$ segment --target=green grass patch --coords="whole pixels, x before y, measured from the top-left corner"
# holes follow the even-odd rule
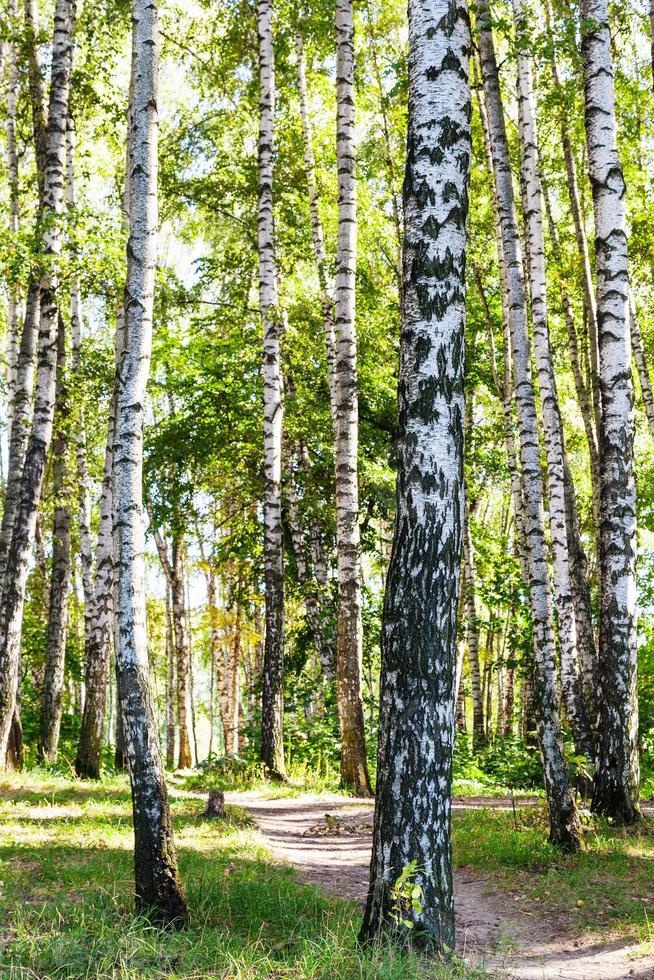
[[[564,917],[571,932],[600,934],[617,933],[651,943],[654,937],[654,821],[646,818],[632,828],[616,828],[603,821],[596,821],[586,814],[584,820],[584,850],[577,854],[567,856],[547,843],[547,819],[544,807],[517,807],[515,817],[512,811],[474,810],[455,815],[453,842],[455,862],[492,874],[519,908],[535,914],[542,913]]]
[[[299,884],[293,869],[272,863],[264,842],[243,812],[230,807],[225,822],[202,820],[204,800],[175,785],[170,793],[182,877],[186,887],[192,919],[191,929],[176,935],[160,931],[133,914],[131,802],[126,778],[116,777],[99,784],[84,783],[45,773],[30,773],[7,778],[0,786],[0,853],[1,907],[0,976],[9,980],[20,978],[96,978],[116,980],[219,977],[234,980],[317,978],[400,980],[474,976],[468,970],[447,968],[412,955],[380,949],[364,955],[355,944],[361,915],[353,904],[330,899],[316,889]]]

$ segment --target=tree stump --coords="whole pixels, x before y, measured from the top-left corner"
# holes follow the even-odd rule
[[[209,793],[206,810],[204,811],[203,816],[206,819],[225,818],[225,808],[224,793],[219,790],[214,790]]]

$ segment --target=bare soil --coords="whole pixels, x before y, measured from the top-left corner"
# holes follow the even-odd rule
[[[454,878],[455,904],[457,919],[457,951],[472,964],[484,967],[490,976],[518,980],[654,980],[654,956],[641,956],[632,941],[626,939],[598,942],[596,938],[572,936],[563,920],[536,916],[527,909],[516,909],[514,899],[501,891],[491,876],[484,876],[470,867],[456,867]],[[225,795],[227,802],[242,807],[251,814],[278,859],[297,867],[301,880],[337,897],[364,903],[367,891],[371,843],[372,806],[369,800],[348,799],[335,795],[304,795],[294,798],[268,798],[258,792],[232,792]],[[481,798],[455,798],[454,810],[484,807],[511,809],[510,799]]]

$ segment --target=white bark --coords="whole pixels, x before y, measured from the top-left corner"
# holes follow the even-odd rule
[[[313,249],[320,286],[326,349],[330,403],[333,424],[336,431],[337,394],[336,379],[336,341],[334,319],[334,284],[330,273],[325,250],[323,229],[319,211],[319,197],[313,148],[313,133],[310,116],[305,62],[302,37],[298,27],[295,34],[296,67],[303,141],[303,152],[309,202]]]
[[[71,524],[68,483],[69,448],[68,441],[69,406],[66,377],[66,340],[63,319],[59,317],[57,345],[57,378],[55,431],[52,442],[52,489],[54,501],[52,544],[52,564],[48,616],[45,666],[42,692],[38,749],[38,759],[50,763],[56,762],[63,704],[65,657],[68,618],[68,598],[70,577]]]
[[[601,492],[600,539],[600,639],[598,679],[600,686],[600,732],[593,802],[594,810],[629,823],[638,817],[639,771],[637,737],[638,723],[636,690],[637,668],[636,601],[636,495],[633,456],[633,391],[631,373],[625,186],[616,141],[615,97],[607,0],[581,0],[581,15],[585,26],[582,35],[587,157],[594,204],[601,423],[599,438]]]
[[[487,1],[478,10],[478,35],[499,217],[508,296],[508,313],[511,338],[519,431],[522,484],[530,582],[530,596],[539,708],[539,735],[549,809],[551,839],[557,844],[574,849],[579,846],[579,834],[574,803],[570,793],[562,743],[556,675],[554,630],[544,529],[543,488],[540,465],[535,399],[531,367],[523,271],[511,172],[498,73]]]
[[[39,283],[40,307],[36,393],[32,426],[24,460],[10,546],[7,550],[0,613],[0,767],[4,764],[17,694],[21,624],[27,577],[47,453],[51,439],[54,413],[57,352],[57,260],[62,248],[61,216],[64,202],[65,138],[71,75],[75,10],[74,0],[57,0],[55,10],[50,95],[46,147],[46,165],[42,206],[39,210],[37,229],[47,261]]]
[[[635,304],[632,296],[629,307],[631,344],[633,355],[636,365],[640,383],[643,403],[650,432],[654,438],[654,395],[641,332]]]
[[[20,215],[19,182],[19,166],[16,139],[16,121],[19,90],[18,51],[16,42],[8,42],[7,99],[5,127],[6,145],[7,179],[9,191],[9,234],[16,240],[19,231]],[[7,409],[6,426],[9,443],[11,436],[16,388],[19,346],[19,325],[21,321],[22,307],[19,294],[13,285],[9,284],[7,318],[6,364],[7,396]],[[18,0],[11,0],[9,7],[9,19],[12,30],[18,30]]]
[[[484,711],[481,683],[479,652],[479,629],[476,610],[474,561],[468,504],[466,499],[464,507],[463,542],[463,588],[466,622],[466,636],[473,708],[473,751],[479,748],[485,742]]]
[[[75,428],[79,539],[84,605],[85,636],[90,627],[93,596],[93,558],[91,538],[91,503],[86,460],[86,437],[83,404],[81,400]],[[76,275],[71,283],[70,294],[70,314],[72,349],[72,367],[78,395],[83,400],[81,388],[81,348],[83,324],[80,283]],[[72,118],[69,115],[67,133],[66,202],[70,212],[70,218],[74,217],[76,204],[74,156],[75,152],[75,132]]]
[[[366,796],[371,791],[366,759],[362,693],[362,617],[358,477],[358,406],[357,347],[355,321],[357,242],[357,196],[355,168],[354,16],[352,0],[336,0],[336,153],[338,176],[338,237],[335,284],[336,382],[337,407],[336,416],[336,527],[338,570],[337,692],[341,740],[341,782]]]
[[[569,563],[564,476],[564,436],[557,392],[550,338],[548,316],[541,186],[538,161],[538,139],[530,53],[521,46],[518,57],[518,104],[520,133],[522,148],[522,178],[525,227],[532,313],[534,357],[539,389],[545,449],[554,588],[556,607],[563,697],[577,752],[592,760],[593,746],[579,673],[576,624]],[[524,0],[512,0],[518,35],[524,37],[531,26],[530,9]]]
[[[129,233],[124,311],[125,315],[124,342],[116,379],[117,389],[113,470],[114,486],[114,547],[116,574],[115,650],[120,710],[132,792],[135,848],[135,894],[137,908],[147,910],[155,920],[180,926],[189,918],[178,874],[162,759],[151,699],[146,629],[145,548],[142,491],[143,446],[143,417],[151,351],[153,302],[157,245],[157,116],[159,41],[157,0],[132,0],[132,77],[130,89],[128,179]]]
[[[260,83],[258,162],[259,201],[258,216],[259,296],[263,330],[263,351],[262,372],[264,392],[264,549],[266,612],[266,626],[262,710],[262,759],[273,774],[284,774],[283,724],[284,618],[284,572],[281,485],[283,417],[284,413],[281,356],[282,319],[279,306],[274,234],[273,189],[275,105],[275,74],[272,25],[273,13],[272,0],[258,0],[259,69]]]
[[[471,144],[468,67],[471,40],[466,3],[447,3],[442,0],[409,0],[409,110],[406,172],[404,186],[405,220],[403,308],[398,399],[399,409],[397,505],[396,528],[384,599],[377,787],[370,885],[361,938],[371,942],[381,933],[440,953],[454,948],[454,917],[451,870],[451,756],[455,731],[456,629],[464,502],[463,495],[466,225]],[[409,932],[393,921],[391,888],[412,860],[416,865],[416,881],[424,890],[419,904],[403,913],[416,928]]]

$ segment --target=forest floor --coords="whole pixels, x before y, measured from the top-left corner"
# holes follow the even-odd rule
[[[654,928],[654,831],[651,808],[645,808],[649,816],[636,832],[587,829],[585,854],[565,858],[534,837],[542,823],[541,800],[523,798],[515,808],[512,799],[461,797],[454,800],[455,903],[457,919],[457,952],[467,962],[492,976],[533,980],[623,980],[652,980],[654,976],[654,934],[650,930],[650,912]],[[250,813],[277,857],[299,869],[301,880],[337,897],[363,903],[367,891],[373,811],[370,802],[326,794],[284,798],[253,792],[227,793],[227,799]]]
[[[206,793],[191,791],[183,778],[170,779],[170,797],[179,862],[191,912],[191,926],[181,934],[161,931],[133,912],[133,841],[129,785],[124,774],[91,784],[40,770],[4,776],[0,782],[0,979],[5,980],[234,980],[464,980],[488,976],[554,980],[560,977],[645,980],[654,976],[654,823],[650,818],[627,832],[589,823],[584,853],[566,859],[546,845],[541,801],[519,802],[514,815],[510,800],[464,799],[455,801],[454,846],[460,949],[468,961],[447,966],[412,955],[375,948],[364,954],[357,944],[361,899],[365,893],[369,853],[371,806],[336,794],[282,796],[277,788],[229,793],[227,820],[203,820]]]

